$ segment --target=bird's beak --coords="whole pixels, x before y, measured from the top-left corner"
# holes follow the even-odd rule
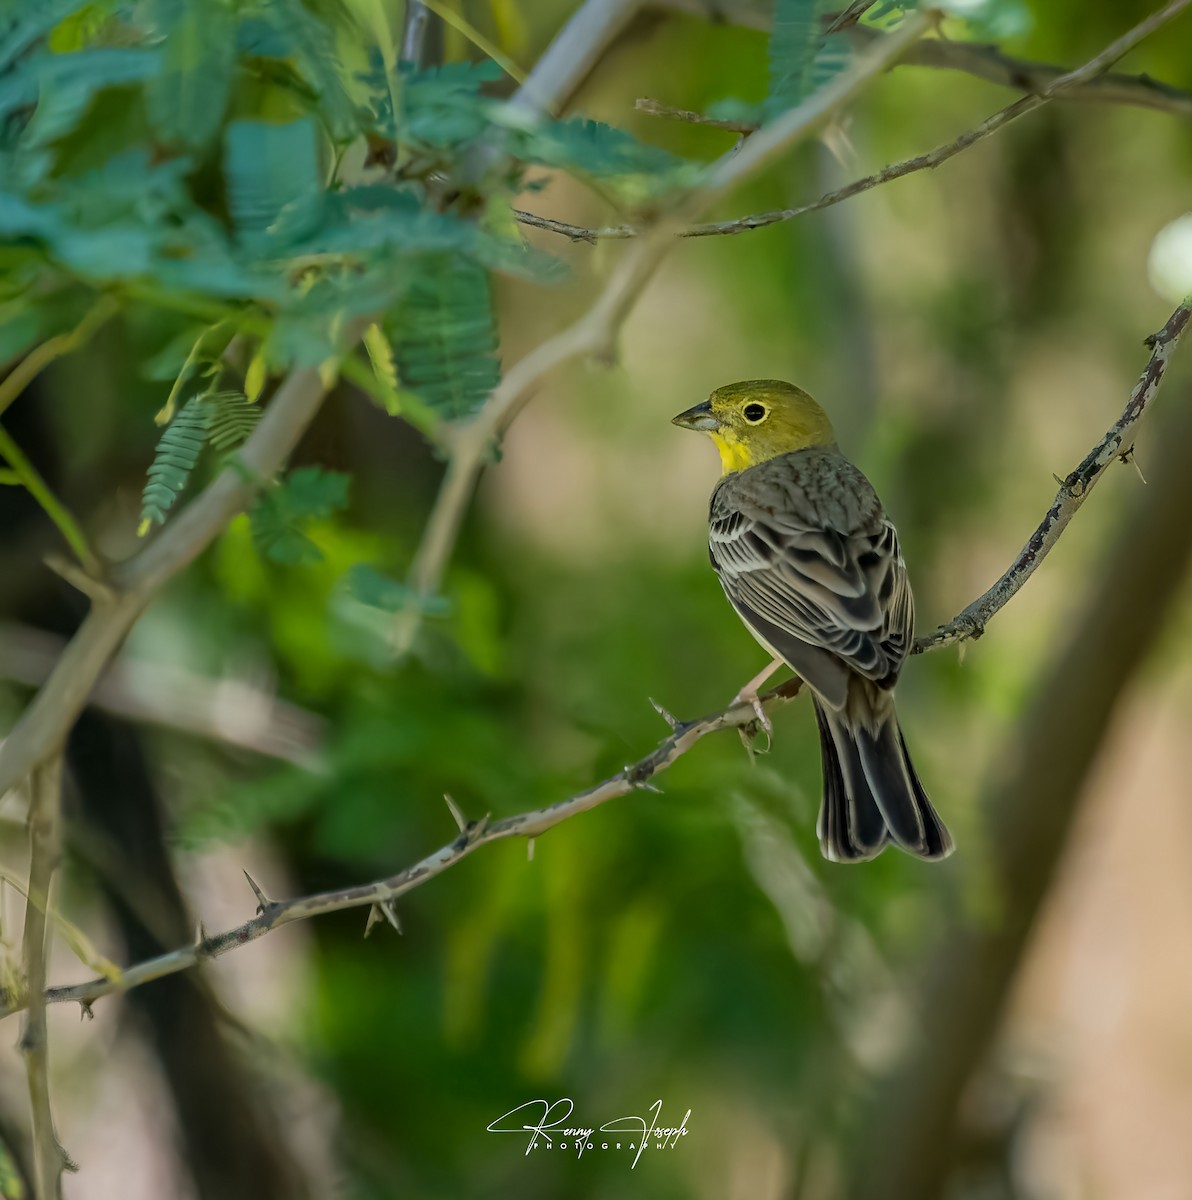
[[[720,419],[712,412],[711,400],[706,400],[672,418],[672,423],[681,427],[697,431],[708,432],[714,431],[720,427]]]

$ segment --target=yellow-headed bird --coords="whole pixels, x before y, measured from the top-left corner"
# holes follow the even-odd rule
[[[755,380],[721,387],[706,401],[674,417],[675,424],[709,434],[720,453],[724,473],[711,496],[709,540],[711,562],[734,609],[775,661],[737,696],[758,708],[757,687],[785,662],[812,690],[821,740],[824,792],[817,829],[823,854],[832,861],[851,862],[873,858],[889,841],[923,859],[943,859],[953,848],[950,835],[931,804],[911,762],[896,715],[893,690],[913,640],[913,600],[896,533],[868,479],[840,453],[828,415],[805,391],[780,380]]]

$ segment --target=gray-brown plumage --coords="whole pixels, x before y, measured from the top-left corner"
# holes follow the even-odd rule
[[[711,497],[709,543],[711,562],[732,605],[758,641],[802,677],[811,690],[821,737],[824,791],[818,830],[824,856],[839,862],[873,858],[890,840],[909,853],[931,859],[944,857],[953,849],[950,836],[931,804],[909,758],[895,712],[893,690],[913,639],[913,600],[896,533],[868,479],[838,452],[826,415],[805,392],[773,380],[724,388],[676,421],[712,433],[727,468]],[[765,423],[770,453],[748,466],[757,451],[752,427]],[[781,451],[791,443],[805,447]]]

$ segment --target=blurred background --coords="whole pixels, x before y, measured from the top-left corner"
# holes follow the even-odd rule
[[[341,585],[359,562],[400,578],[408,566],[443,468],[416,433],[341,386],[294,458],[351,472],[350,508],[311,528],[322,562],[289,567],[261,561],[243,517],[158,599],[137,626],[72,745],[68,868],[61,907],[110,959],[133,962],[152,944],[129,934],[140,878],[113,866],[124,853],[171,895],[162,942],[240,924],[255,908],[242,868],[279,898],[384,877],[453,838],[444,791],[471,817],[511,815],[565,798],[641,757],[667,732],[649,697],[685,718],[720,709],[764,663],[706,564],[706,501],[719,469],[710,443],[672,428],[669,417],[734,379],[779,376],[805,386],[830,410],[845,450],[871,477],[900,531],[923,633],[954,616],[1008,566],[1069,472],[1120,412],[1172,305],[1149,286],[1146,259],[1157,231],[1192,206],[1192,124],[1141,108],[1052,103],[945,164],[772,229],[680,243],[631,313],[617,365],[560,368],[519,419],[483,482],[443,589],[451,614],[429,619],[409,661],[390,662]],[[777,712],[772,750],[751,760],[732,731],[705,739],[644,791],[571,820],[536,841],[491,845],[399,902],[402,936],[355,910],[284,928],[185,977],[49,1016],[59,1135],[82,1170],[64,1183],[69,1200],[216,1196],[805,1198],[835,1196],[851,1155],[865,1153],[864,1104],[914,1024],[917,971],[949,921],[996,922],[986,867],[989,773],[1009,755],[1034,684],[1097,578],[1099,556],[1142,483],[1134,468],[1114,465],[1041,570],[978,641],[911,660],[899,689],[902,722],[924,781],[960,847],[943,866],[892,853],[850,870],[822,861],[814,833],[821,775],[814,721],[803,701]],[[966,1093],[950,1195],[1054,1200],[1186,1197],[1192,1177],[1192,967],[1190,614],[1187,590],[1155,652],[1120,702],[986,1067]],[[164,385],[144,379],[137,326],[119,322],[46,372],[5,421],[113,558],[130,553]],[[684,109],[765,96],[766,35],[680,12],[637,20],[601,60],[571,107],[692,159],[723,154],[735,135],[636,113],[639,96]],[[906,66],[881,79],[833,130],[724,202],[718,218],[788,206],[955,137],[1014,97],[969,75]],[[54,531],[8,487],[0,552],[0,728],[12,725],[81,607],[39,563]],[[571,268],[556,286],[495,280],[505,367],[582,313],[627,246],[529,233]],[[485,1129],[519,1104],[568,1097],[588,1127],[662,1103],[662,1123],[688,1128],[675,1149],[568,1155]],[[1030,2],[1001,45],[1016,57],[1077,66],[1153,9],[1150,0]],[[556,0],[463,0],[455,10],[523,67],[533,63],[576,5]],[[1119,65],[1192,89],[1192,17],[1184,16]],[[615,223],[619,215],[572,179],[547,175],[520,206],[579,225]],[[13,1020],[3,1042],[3,1122],[18,1142],[26,1097]],[[18,797],[1,808],[4,865],[23,873],[25,844]],[[1160,406],[1192,403],[1192,357],[1175,361]],[[0,917],[8,962],[19,944],[21,897],[6,887]],[[49,967],[53,984],[92,974],[59,944]],[[465,37],[445,29],[445,60],[478,56]],[[1145,476],[1154,425],[1141,433],[1136,460]]]

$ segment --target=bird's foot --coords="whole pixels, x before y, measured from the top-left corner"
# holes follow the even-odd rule
[[[768,737],[772,739],[773,729],[772,723],[763,706],[757,691],[753,690],[741,689],[733,699],[731,707],[747,703],[753,710],[756,716],[758,723],[766,733]]]

